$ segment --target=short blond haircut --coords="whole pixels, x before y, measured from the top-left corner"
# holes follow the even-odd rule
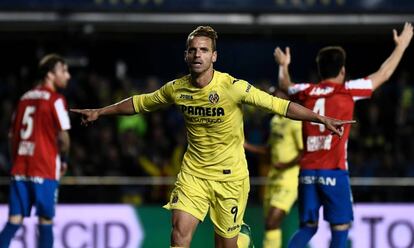
[[[186,47],[188,48],[190,40],[194,38],[195,37],[199,37],[201,36],[210,38],[212,41],[212,47],[213,51],[216,51],[216,41],[218,37],[217,33],[212,27],[208,26],[199,26],[191,32],[188,36],[186,43]]]

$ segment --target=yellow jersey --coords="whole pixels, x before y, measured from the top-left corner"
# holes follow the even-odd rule
[[[187,131],[188,146],[183,159],[181,170],[194,176],[205,179],[220,181],[230,181],[241,180],[248,176],[247,163],[243,146],[244,138],[242,104],[249,104],[285,116],[289,105],[289,101],[272,96],[256,88],[244,80],[237,79],[224,72],[214,71],[214,75],[210,83],[201,89],[192,85],[190,74],[169,82],[158,90],[152,93],[132,96],[135,112],[140,113],[153,111],[163,106],[175,104],[183,114]]]
[[[272,164],[281,163],[288,163],[297,157],[303,148],[302,133],[302,125],[301,121],[292,120],[276,114],[271,120],[271,131],[268,143],[270,147],[271,161]],[[271,184],[276,182],[280,184],[282,182],[287,184],[290,182],[297,184],[297,180],[299,169],[299,163],[289,168],[283,169],[270,168],[268,176]]]

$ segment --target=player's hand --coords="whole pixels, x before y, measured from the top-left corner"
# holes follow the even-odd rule
[[[70,111],[76,113],[81,114],[81,124],[86,126],[90,123],[98,119],[99,117],[99,109],[70,109]]]
[[[343,126],[346,124],[352,124],[357,122],[354,120],[340,120],[332,118],[326,117],[324,117],[323,121],[322,121],[328,130],[332,131],[332,133],[337,135],[340,137],[342,137],[344,130]]]
[[[406,22],[402,31],[400,35],[399,36],[397,32],[394,28],[393,31],[393,35],[394,41],[396,46],[400,46],[405,49],[406,48],[407,48],[413,36],[413,27],[411,23]]]
[[[288,47],[285,48],[285,52],[284,52],[278,47],[276,47],[274,51],[274,56],[275,60],[279,65],[283,66],[287,66],[289,65],[291,61],[290,48]]]

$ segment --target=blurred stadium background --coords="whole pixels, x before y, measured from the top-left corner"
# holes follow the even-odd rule
[[[218,61],[214,68],[247,80],[263,90],[275,84],[277,77],[277,67],[273,59],[273,48],[290,46],[292,50],[291,72],[295,81],[317,80],[314,58],[318,50],[325,45],[342,45],[347,51],[347,74],[353,78],[366,76],[377,69],[393,48],[392,28],[401,29],[405,21],[414,22],[414,1],[408,0],[1,0],[0,6],[0,203],[7,204],[9,159],[7,133],[11,115],[19,96],[32,85],[38,59],[47,52],[58,52],[68,59],[72,78],[66,94],[70,108],[92,108],[109,104],[136,93],[151,92],[166,82],[188,72],[183,57],[186,35],[198,25],[212,25],[218,32]],[[77,116],[72,116],[70,169],[62,184],[55,227],[57,247],[169,247],[170,217],[169,212],[160,208],[167,200],[185,148],[185,132],[181,116],[173,107],[155,113],[126,117],[102,119],[89,128],[80,127]],[[355,223],[350,233],[350,247],[414,247],[414,119],[414,92],[413,75],[414,49],[411,44],[392,79],[375,93],[372,100],[358,103],[354,118],[359,122],[353,126],[349,144],[349,164],[355,203]],[[261,247],[261,237],[263,233],[262,192],[268,166],[263,158],[252,154],[247,154],[252,186],[245,221],[252,226],[256,247]],[[245,124],[246,138],[252,143],[260,144],[266,142],[269,114],[246,107]],[[192,247],[213,247],[213,233],[210,221],[206,219],[195,235]],[[13,247],[34,247],[34,218],[30,218],[13,242]],[[312,247],[328,247],[329,235],[327,227],[314,238]],[[284,224],[286,237],[297,227],[297,213],[295,209]],[[7,218],[7,210],[3,204],[0,208],[1,227]]]

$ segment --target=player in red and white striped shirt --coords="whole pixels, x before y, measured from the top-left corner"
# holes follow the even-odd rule
[[[288,247],[297,248],[305,247],[317,230],[319,213],[319,207],[324,206],[324,219],[330,223],[332,235],[330,247],[340,248],[345,247],[348,235],[348,230],[353,219],[352,202],[346,158],[347,158],[346,149],[351,126],[345,124],[342,137],[335,136],[323,126],[317,123],[303,122],[303,134],[304,152],[300,162],[299,187],[299,211],[301,227],[290,240]],[[394,30],[395,49],[376,72],[362,79],[345,81],[345,51],[340,47],[326,47],[320,50],[317,57],[318,68],[321,81],[317,84],[306,83],[298,84],[291,83],[288,67],[290,63],[290,52],[288,47],[284,53],[279,47],[275,51],[275,58],[279,65],[279,86],[295,100],[317,113],[339,119],[352,119],[355,101],[370,97],[372,92],[388,80],[395,70],[411,40],[413,35],[413,28],[410,23],[406,23],[400,35]]]
[[[58,182],[62,172],[64,173],[67,167],[66,159],[70,142],[68,131],[71,127],[65,99],[57,90],[66,88],[70,75],[68,71],[68,67],[63,58],[55,54],[51,54],[44,57],[39,63],[39,85],[25,93],[20,99],[13,118],[10,134],[12,160],[9,208],[9,220],[5,227],[0,234],[0,248],[8,247],[12,238],[22,223],[24,217],[30,216],[32,205],[36,206],[36,213],[39,217],[39,247],[53,247],[52,220],[55,214],[55,205],[57,200]]]
[[[335,118],[345,118],[352,119],[355,102],[360,99],[369,98],[373,91],[373,81],[369,78],[364,79],[352,80],[340,84],[336,82],[328,80],[323,80],[317,84],[313,83],[297,84],[289,87],[289,94],[292,99],[302,103],[302,105],[322,115],[331,116],[335,116]],[[304,155],[301,160],[301,169],[338,169],[347,170],[346,153],[346,145],[350,130],[351,125],[344,125],[344,133],[342,137],[333,134],[323,126],[312,122],[305,122],[303,128],[303,130],[306,134]],[[329,47],[321,51],[341,51],[341,48]]]

